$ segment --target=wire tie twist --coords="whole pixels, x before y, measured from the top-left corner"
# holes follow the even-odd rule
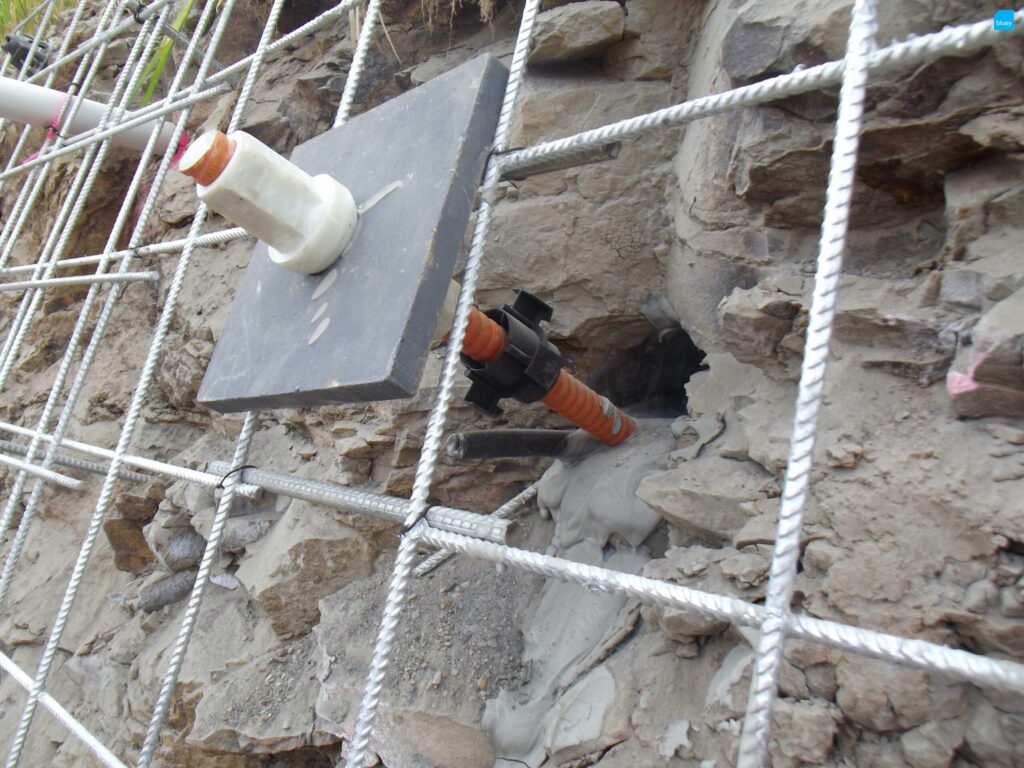
[[[145,20],[142,15],[147,9],[145,0],[138,0],[132,13],[132,17],[139,25],[143,24]]]
[[[429,509],[429,505],[426,505],[421,513],[413,520],[404,522],[399,533],[399,538],[402,539],[412,531],[419,523],[425,519]]]
[[[224,489],[225,485],[224,484],[228,478],[234,474],[239,473],[247,469],[257,469],[257,465],[245,464],[234,468],[225,473],[215,487],[217,489]]]

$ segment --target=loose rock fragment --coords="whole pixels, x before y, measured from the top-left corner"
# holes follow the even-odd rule
[[[253,598],[270,617],[277,632],[283,637],[293,637],[307,633],[319,620],[318,601],[352,581],[371,574],[376,550],[366,537],[353,528],[341,522],[330,512],[314,505],[293,503],[265,537],[249,547],[236,574]]]
[[[621,4],[608,0],[584,0],[546,11],[538,16],[528,61],[532,64],[537,64],[570,61],[596,56],[613,43],[621,39],[624,31],[625,16]]]

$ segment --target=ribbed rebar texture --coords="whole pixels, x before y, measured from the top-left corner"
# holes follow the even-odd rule
[[[68,268],[97,264],[104,260],[117,261],[129,256],[139,258],[154,255],[162,255],[180,253],[188,242],[185,238],[131,249],[121,250],[106,254],[78,257],[62,260],[54,264],[55,269]],[[197,237],[194,242],[194,247],[205,247],[229,242],[249,236],[243,228],[230,228],[209,233]],[[0,272],[0,276],[8,276],[30,272],[35,268],[31,265],[9,267]]]
[[[697,119],[785,98],[836,84],[842,80],[844,61],[835,61],[782,75],[722,93],[694,99],[644,115],[626,119],[567,137],[508,153],[501,158],[502,173],[507,174],[536,165],[540,160],[560,158],[568,163],[574,156],[619,140],[634,138],[657,129],[682,125]],[[903,69],[943,56],[965,56],[996,41],[1007,32],[993,31],[993,22],[989,21],[948,28],[941,32],[920,37],[875,51],[867,59],[867,68],[875,73]],[[1015,13],[1015,33],[1024,32],[1024,10]]]
[[[350,768],[365,765],[371,757],[369,744],[418,544],[440,548],[414,570],[424,574],[455,552],[642,601],[706,615],[761,630],[739,758],[743,768],[760,768],[767,757],[770,719],[786,637],[790,636],[1007,691],[1024,690],[1024,665],[790,612],[803,512],[807,502],[815,428],[821,397],[854,172],[860,115],[868,73],[906,69],[942,56],[963,56],[1024,29],[1024,10],[1015,14],[1015,32],[995,31],[990,19],[874,49],[874,0],[856,0],[846,58],[511,152],[509,134],[539,0],[526,2],[477,215],[454,322],[409,501],[262,470],[230,471],[243,464],[258,418],[247,413],[231,464],[213,462],[208,473],[127,453],[148,395],[195,249],[247,236],[238,228],[203,234],[208,209],[200,203],[186,239],[143,245],[143,235],[171,163],[171,152],[161,158],[147,193],[143,184],[163,118],[179,109],[171,145],[177,146],[192,106],[234,90],[236,74],[247,71],[227,130],[238,128],[264,57],[335,20],[365,0],[344,0],[294,31],[270,43],[284,0],[274,0],[256,51],[218,72],[212,72],[213,56],[230,21],[236,0],[206,2],[195,29],[210,32],[192,84],[184,84],[188,66],[178,66],[164,97],[129,112],[130,98],[158,42],[174,0],[156,0],[128,20],[122,12],[134,8],[132,0],[106,0],[99,9],[94,34],[70,50],[81,35],[78,25],[93,4],[79,0],[51,65],[30,77],[24,64],[18,77],[52,86],[62,66],[78,62],[52,132],[35,148],[30,128],[22,130],[0,174],[0,184],[17,175],[20,187],[0,226],[0,276],[22,280],[0,285],[0,291],[24,290],[0,352],[0,389],[12,374],[27,333],[43,306],[45,288],[82,283],[90,287],[34,429],[0,422],[0,430],[28,438],[25,445],[0,440],[0,450],[25,456],[23,463],[0,453],[0,460],[18,468],[0,517],[0,529],[9,530],[30,481],[34,483],[0,569],[0,602],[6,597],[25,541],[49,482],[82,483],[51,470],[57,464],[106,475],[33,679],[1,653],[0,667],[29,693],[5,764],[19,765],[37,706],[41,704],[105,766],[125,766],[45,690],[46,680],[119,479],[148,481],[127,467],[224,490],[147,731],[138,765],[150,768],[156,761],[162,729],[232,504],[238,496],[259,497],[266,490],[404,522],[406,532],[399,547],[354,734],[345,755]],[[494,204],[490,191],[504,175],[590,162],[617,142],[712,115],[769,102],[842,83],[816,281],[766,606],[506,546],[507,517],[537,494],[534,484],[488,516],[428,504]],[[135,258],[166,253],[179,254],[115,451],[64,438],[118,301],[129,282],[154,279],[156,272],[131,272]],[[94,184],[102,173],[110,137],[150,120],[155,126],[101,254],[63,259]],[[107,69],[107,45],[139,26],[97,127],[66,140],[59,129],[73,118],[93,84]],[[56,159],[80,152],[72,178],[60,185],[62,196],[52,227],[33,265],[6,266],[54,183]],[[380,22],[381,0],[371,0],[335,120],[338,126],[349,118]],[[49,34],[57,0],[42,0],[35,12],[39,24],[32,46]],[[57,278],[57,269],[95,265],[92,275]],[[181,61],[198,59],[199,33],[190,39]],[[67,456],[68,450],[101,459],[102,465]],[[132,228],[127,248],[116,249],[127,226]],[[21,157],[33,147],[39,152],[26,163]]]
[[[201,605],[202,599],[209,581],[211,570],[219,553],[225,526],[235,501],[234,487],[240,481],[236,473],[226,476],[224,490],[214,516],[206,546],[171,654],[137,764],[137,768],[149,768],[159,745],[160,734],[167,715],[172,697]],[[255,413],[249,412],[245,417],[235,448],[233,466],[239,467],[245,463],[256,424]],[[277,6],[284,1],[278,0]]]
[[[122,464],[147,471],[161,476],[209,487],[220,488],[223,477],[208,473],[137,456],[123,454]],[[116,455],[114,451],[78,441],[65,438],[61,442],[61,446],[89,455],[110,460]],[[263,494],[262,488],[248,484],[236,485],[235,495],[258,500]],[[0,421],[0,430],[31,438],[36,434],[32,430],[12,424]],[[54,439],[52,435],[44,434],[40,437],[44,442],[51,443]]]
[[[80,490],[83,485],[82,481],[71,478],[46,468],[42,467],[4,455],[0,453],[0,463],[60,486],[73,490]]]
[[[338,127],[342,125],[349,119],[366,62],[367,57],[376,32],[377,25],[380,20],[380,12],[381,0],[369,0],[364,20],[348,75],[346,79],[338,110],[333,126]]]
[[[105,143],[88,148],[71,184],[39,259],[33,270],[32,280],[46,279],[52,276],[55,264],[69,246],[74,229],[83,212],[87,197],[97,179],[109,146]],[[29,290],[23,297],[11,326],[0,357],[0,388],[4,387],[32,320],[42,304],[43,294],[38,290]],[[131,71],[126,67],[122,69],[110,101],[100,120],[101,127],[116,119],[126,106],[134,89],[134,82],[129,84],[125,92],[128,96],[117,110],[113,109],[125,84],[122,79]],[[75,93],[84,94],[103,63],[106,47],[105,43],[98,50],[83,79],[79,80],[82,69],[89,64],[89,57],[83,59],[75,81],[83,84]],[[48,162],[40,171],[37,179],[26,199],[23,216],[31,211],[52,164]],[[119,235],[131,209],[123,204],[117,222],[111,233],[112,239]],[[66,108],[67,119],[73,119],[82,102],[73,98]],[[128,194],[133,198],[139,188],[141,169],[137,170]],[[0,258],[0,268],[5,264],[13,243],[13,239]],[[96,295],[92,290],[86,300],[86,305],[91,308]],[[141,77],[142,71],[137,68],[131,75],[135,82]],[[54,146],[60,146],[63,140],[59,135]],[[169,11],[163,9],[160,19],[164,18]],[[148,29],[153,24],[151,20],[145,23]],[[20,230],[20,221],[12,236]]]
[[[56,374],[37,426],[38,434],[46,431],[60,402],[61,395],[88,326],[92,306],[99,296],[99,286],[93,285],[87,294]],[[38,481],[33,488],[23,511],[0,573],[0,605],[5,599],[9,585],[36,512],[41,502],[44,486]],[[104,116],[113,114],[115,100],[120,100],[125,93],[129,93],[142,74],[142,67],[139,63],[144,53],[151,53],[159,39],[158,33],[148,34],[154,23],[150,20],[145,23],[143,31],[130,51],[126,65],[119,76]],[[109,146],[105,144],[100,146],[67,226],[58,243],[58,251],[70,238],[74,224],[82,213],[88,192],[97,178]],[[20,491],[18,495],[12,492],[0,518],[0,531],[6,531],[10,525]],[[30,443],[26,455],[26,462],[30,464],[35,461],[43,442],[37,433]],[[72,408],[65,408],[61,413],[55,432],[58,441],[70,419]],[[52,444],[43,456],[42,469],[49,469],[57,449]],[[13,483],[16,489],[24,486],[25,474],[20,472]],[[0,380],[13,364],[15,353],[11,353],[5,364]],[[27,320],[18,331],[16,338],[23,336],[29,326]],[[125,218],[130,210],[130,202],[126,202],[121,211]],[[115,238],[120,231],[115,223],[116,234],[111,232]],[[141,183],[141,174],[137,174],[137,183]],[[134,194],[129,190],[129,200]]]
[[[241,481],[236,472],[228,472],[222,482],[225,491],[221,496],[201,563],[148,728],[137,766],[141,768],[149,768],[159,745],[160,734],[168,714],[173,693],[210,575],[214,560],[218,554],[225,524],[234,504],[235,494],[234,489]],[[284,5],[284,0],[274,0],[271,6],[247,75],[244,81],[229,121],[228,133],[239,127]],[[236,442],[232,468],[243,466],[257,423],[256,413],[250,412],[245,415],[242,428]],[[200,203],[182,255],[182,263],[187,265],[207,213],[207,205]],[[215,35],[202,62],[203,67],[208,66],[217,47],[219,36]],[[155,339],[151,352],[162,348],[162,338],[158,345]],[[180,275],[179,290],[185,274],[182,268]],[[173,303],[168,299],[167,308],[173,308]]]
[[[225,68],[209,78],[206,82],[219,84],[204,89],[195,85],[188,89],[189,93],[179,98],[168,98],[132,113],[109,127],[90,130],[74,137],[74,141],[48,151],[42,151],[33,159],[19,165],[5,169],[0,175],[0,185],[8,178],[34,169],[57,158],[72,153],[103,139],[109,138],[130,129],[180,110],[225,94],[232,90],[228,80],[253,62],[254,57],[250,55]],[[318,28],[359,4],[362,0],[343,0],[345,1],[265,48],[267,53],[284,47],[299,37]]]
[[[118,443],[54,623],[38,665],[33,688],[28,697],[7,760],[7,768],[17,767],[34,715],[39,695],[45,687],[45,683],[104,516],[111,502],[124,455],[127,451],[167,335],[188,266],[190,250],[187,246],[172,280],[142,372],[139,383],[133,394]],[[54,434],[54,440],[47,454],[48,459],[55,454],[72,414],[75,399],[80,392],[103,332],[123,286],[114,284],[97,322]],[[152,154],[161,125],[155,124],[105,251],[111,252],[141,179],[147,161]],[[138,245],[172,159],[169,153],[161,160],[149,193],[141,209],[130,243],[133,248]],[[209,47],[196,75],[196,82],[201,83],[206,76],[210,61],[227,26],[235,0],[226,0],[210,38]],[[216,8],[216,0],[209,0],[203,10],[197,29],[207,29]],[[13,545],[0,579],[8,578],[0,587],[6,589],[13,567],[15,551]],[[160,35],[167,8],[158,17],[158,26],[146,48],[151,52]],[[194,237],[205,221],[205,206],[200,204],[191,232]],[[187,110],[179,119],[172,136],[172,144],[179,139],[188,116]],[[176,74],[170,86],[172,92],[179,87],[186,71],[183,67]],[[61,365],[72,358],[78,325]],[[198,43],[199,34],[194,34],[185,57],[190,57]],[[144,64],[132,68],[132,82],[139,80]],[[126,258],[121,261],[121,271],[127,271],[132,259]],[[45,429],[45,423],[33,438],[34,444]],[[106,265],[101,263],[98,271],[104,271]],[[79,323],[86,314],[83,308]],[[59,388],[55,383],[54,392],[59,393]]]
[[[13,739],[6,763],[7,768],[14,768],[19,764],[39,698],[43,691],[48,673],[58,646],[60,633],[66,621],[71,602],[66,596],[76,594],[88,557],[84,550],[80,552],[72,572],[62,605],[40,660],[35,677]],[[37,430],[28,449],[27,458],[30,462],[42,441],[38,434],[46,430],[81,340],[89,314],[88,308],[98,295],[98,286],[92,286],[63,357]],[[105,115],[109,115],[115,102],[125,91],[129,92],[141,77],[145,65],[140,63],[144,53],[148,59],[160,37],[158,31],[149,34],[154,22],[148,19],[130,52],[126,65],[119,76]],[[41,500],[42,486],[38,483],[31,494],[8,552],[0,578],[0,603],[4,599],[35,511]],[[44,468],[53,461],[62,430],[69,423],[72,406],[63,410],[55,432],[56,438],[47,451],[44,461]],[[91,174],[94,179],[100,168],[107,145],[101,145]],[[98,535],[101,519],[95,519],[86,537]],[[6,528],[8,517],[6,508],[2,528]],[[79,214],[85,198],[83,193],[78,209]],[[79,378],[83,378],[81,368]]]
[[[538,483],[533,483],[497,509],[492,516],[498,518],[508,518],[536,497],[538,490]],[[416,566],[413,573],[417,577],[424,576],[437,568],[453,556],[455,552],[449,549],[442,549],[429,556]]]
[[[247,468],[239,473],[240,478],[273,493],[359,514],[365,514],[398,523],[403,523],[409,513],[410,501],[378,494],[356,488],[350,488],[326,482],[293,477],[257,469]],[[434,506],[429,509],[426,517],[430,524],[441,529],[491,541],[505,542],[508,523],[493,516],[482,515],[448,507]],[[225,475],[233,468],[222,462],[211,462],[207,468],[216,475]]]
[[[68,52],[73,35],[66,35],[62,44],[53,57],[53,61],[30,76],[23,78],[28,82],[36,82],[46,74],[45,86],[49,87],[63,66],[77,60],[100,45],[109,42],[122,35],[172,2],[172,0],[154,0],[138,13],[138,22],[134,17],[125,20],[105,31],[92,35],[72,52]],[[86,3],[80,3],[76,9],[76,14],[80,17]],[[74,16],[69,24],[69,30],[73,30],[78,25]]]
[[[9,283],[0,283],[0,292],[23,290],[34,288],[50,288],[63,286],[142,282],[153,282],[159,280],[160,272],[145,271],[136,273],[118,274],[87,275],[68,277],[21,281]]]
[[[60,45],[56,53],[57,58],[65,55],[76,35],[79,23],[88,4],[88,0],[79,0],[66,29]],[[16,164],[28,140],[31,130],[31,126],[25,126],[9,156],[4,170],[8,170]],[[0,234],[0,246],[5,245],[10,220],[7,220],[3,229],[3,234]],[[48,74],[44,83],[44,87],[51,87],[56,77],[56,70]],[[103,30],[108,16],[101,12],[98,20],[97,31]],[[113,10],[114,2],[108,2],[106,7]],[[0,190],[4,183],[0,180]],[[30,77],[25,80],[33,80],[35,77]],[[27,191],[23,187],[22,194]],[[23,199],[20,194],[18,200]],[[40,76],[44,73],[36,73]],[[0,121],[1,126],[4,121]]]
[[[54,459],[54,464],[104,475],[108,472],[110,466],[64,455],[59,453]],[[27,454],[27,446],[7,440],[0,440],[0,451],[22,455]],[[119,474],[120,478],[135,482],[144,483],[152,480],[151,476],[126,470],[122,470]]]
[[[464,275],[456,312],[434,405],[430,415],[411,496],[411,510],[406,522],[407,533],[398,552],[347,762],[348,768],[361,768],[367,761],[367,752],[397,627],[414,561],[415,535],[428,509],[428,497],[440,451],[447,413],[460,360],[460,353],[474,299],[492,207],[482,195]],[[507,144],[513,110],[524,74],[525,64],[540,0],[526,0],[493,145],[500,152]],[[490,158],[485,173],[485,188],[498,182],[498,163]]]
[[[28,221],[51,167],[51,163],[38,163],[43,167],[35,168],[22,186],[11,211],[6,218],[0,237],[0,268],[5,266],[13,252],[13,248],[23,228]],[[83,58],[73,77],[72,84],[68,89],[68,98],[62,105],[54,122],[60,127],[63,121],[73,120],[83,102],[73,96],[86,92],[101,67],[107,47],[105,43],[100,46],[95,55]],[[9,158],[4,172],[0,178],[15,171],[20,172],[27,164],[16,166],[17,160],[25,146],[31,131],[31,126],[26,126]],[[113,13],[123,5],[116,0],[109,0],[99,14],[97,30],[103,30],[109,22]],[[58,131],[56,137],[48,131],[38,154],[44,154],[51,144],[58,147],[64,142]],[[83,179],[88,171],[90,158],[81,164],[76,175],[76,180]],[[68,212],[77,195],[73,186],[65,198],[65,208]],[[63,209],[50,235],[51,242],[63,225],[61,216],[67,216]],[[113,93],[107,103],[108,110],[118,102]],[[111,116],[106,110],[100,122],[111,120]]]
[[[39,703],[59,720],[69,732],[78,739],[93,752],[94,756],[107,768],[127,768],[124,764],[58,702],[49,693],[43,692],[39,698]],[[4,653],[0,652],[0,667],[12,677],[18,685],[27,691],[32,689],[32,678]]]
[[[809,315],[789,455],[766,597],[765,618],[761,625],[749,697],[740,744],[738,768],[760,768],[767,763],[771,710],[776,697],[786,631],[800,551],[800,536],[808,497],[819,411],[822,403],[836,300],[849,221],[868,74],[867,59],[874,46],[876,27],[874,0],[855,0],[851,19],[820,241],[814,290]]]
[[[499,545],[426,527],[420,533],[420,543],[437,547],[443,547],[487,561],[516,568],[563,581],[578,583],[592,590],[632,596],[647,604],[674,608],[728,621],[738,626],[756,627],[763,624],[765,609],[736,598],[713,594],[671,583],[597,567],[512,547]],[[1024,685],[1024,664],[989,658],[919,640],[909,639],[796,614],[790,618],[789,633],[799,638],[922,669],[939,672],[954,678],[1009,691],[1020,691]]]

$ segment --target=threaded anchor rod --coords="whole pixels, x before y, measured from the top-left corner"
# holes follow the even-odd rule
[[[631,436],[636,431],[636,423],[634,419],[563,369],[559,373],[553,385],[541,400],[550,410],[554,411],[607,445],[617,445]],[[500,325],[474,307],[470,314],[462,350],[463,354],[481,363],[492,362],[500,357],[508,343],[508,335]]]

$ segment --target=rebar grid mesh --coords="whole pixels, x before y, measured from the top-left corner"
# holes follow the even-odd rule
[[[215,74],[209,74],[218,41],[230,19],[234,0],[206,2],[198,29],[206,29],[219,13],[196,71],[182,65],[163,100],[130,112],[127,100],[161,34],[170,0],[157,0],[130,19],[121,18],[127,1],[106,0],[96,34],[73,50],[69,49],[87,2],[80,0],[53,63],[31,77],[23,66],[17,77],[52,85],[62,65],[79,62],[57,124],[67,124],[103,63],[108,42],[134,25],[140,30],[98,128],[66,141],[56,130],[32,160],[20,162],[30,131],[23,130],[0,176],[0,183],[27,172],[14,206],[0,230],[0,277],[32,276],[0,287],[25,293],[0,355],[0,388],[9,376],[46,288],[68,283],[52,274],[69,266],[96,265],[95,275],[72,279],[91,284],[43,412],[34,428],[0,423],[0,430],[30,438],[27,445],[3,443],[0,449],[25,456],[5,463],[21,462],[0,521],[6,531],[27,483],[34,483],[0,575],[0,604],[5,597],[45,483],[69,479],[50,469],[56,464],[105,473],[105,480],[34,679],[1,653],[0,664],[29,694],[6,764],[19,765],[37,705],[42,704],[107,767],[125,765],[45,691],[47,675],[97,535],[119,479],[131,481],[146,477],[125,467],[210,486],[219,483],[220,476],[127,454],[194,250],[245,236],[239,228],[201,234],[207,211],[200,203],[186,239],[142,245],[142,234],[172,160],[170,151],[161,161],[126,250],[114,250],[140,192],[140,177],[152,158],[162,122],[155,125],[103,254],[62,259],[113,135],[180,110],[171,146],[176,146],[192,106],[233,90],[233,77],[246,72],[230,125],[238,127],[265,55],[336,20],[360,2],[345,0],[291,33],[271,41],[283,0],[273,3],[255,52]],[[492,211],[489,195],[482,195],[453,329],[427,429],[411,501],[376,496],[361,501],[407,517],[354,737],[347,754],[348,766],[364,765],[404,596],[419,544],[440,549],[417,569],[424,572],[452,553],[462,553],[599,590],[629,595],[645,603],[690,610],[761,630],[739,759],[742,768],[761,766],[767,758],[770,715],[784,640],[788,635],[1006,690],[1024,690],[1024,665],[790,612],[789,605],[819,409],[859,137],[861,104],[870,72],[898,70],[945,55],[964,55],[991,44],[997,36],[990,20],[955,27],[878,49],[874,41],[874,0],[856,0],[845,59],[666,108],[561,139],[508,152],[509,129],[540,0],[526,0],[494,146],[483,183],[487,189],[506,176],[553,160],[569,164],[597,148],[665,127],[842,83],[813,303],[766,606],[505,546],[499,517],[532,494],[529,488],[490,518],[501,531],[497,541],[456,532],[473,528],[449,515],[455,528],[439,529],[427,504]],[[112,450],[64,439],[71,415],[116,302],[129,282],[152,279],[152,273],[130,271],[135,258],[159,254],[180,254],[117,447]],[[264,483],[275,492],[332,503],[327,484],[247,470],[226,477],[212,531],[136,765],[151,765],[226,518],[236,495],[258,496]],[[36,265],[5,268],[56,158],[79,152],[83,155]],[[380,0],[371,0],[335,122],[340,126],[350,115],[368,47],[378,32]],[[230,467],[241,466],[256,426],[256,414],[247,414]],[[47,32],[54,1],[46,0],[37,41]],[[102,309],[86,345],[89,312],[103,298]],[[60,448],[107,460],[104,465],[67,457]],[[199,51],[199,34],[189,39],[186,63]],[[79,351],[82,355],[66,397],[62,394]],[[1015,13],[1016,29],[1024,28],[1024,12]],[[9,55],[0,64],[0,75],[10,67]]]

